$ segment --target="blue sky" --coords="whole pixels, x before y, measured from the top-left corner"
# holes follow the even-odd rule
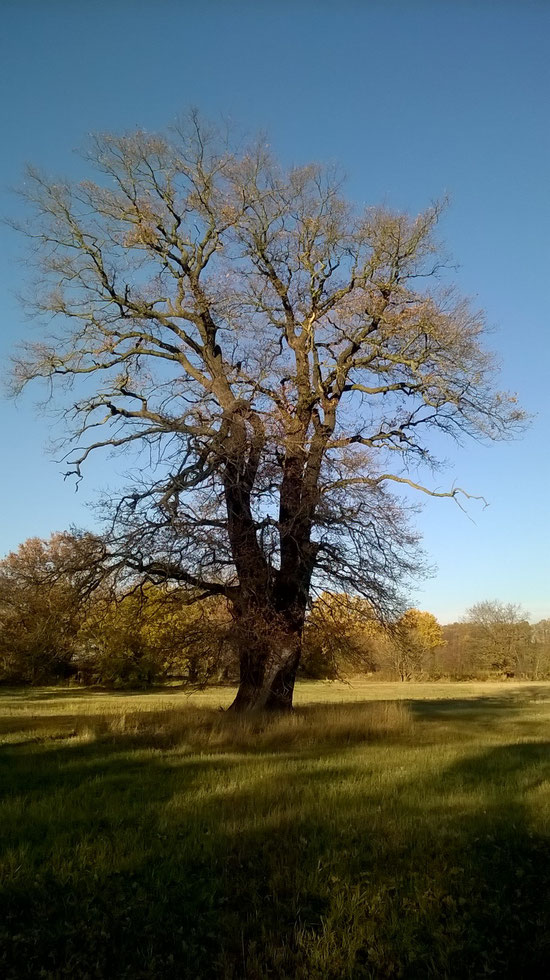
[[[362,203],[380,203],[415,212],[446,192],[452,200],[441,231],[459,267],[455,276],[461,290],[486,310],[505,385],[517,391],[524,406],[536,417],[521,442],[484,447],[473,444],[459,451],[448,445],[449,468],[436,478],[441,488],[455,482],[486,497],[489,507],[470,506],[471,521],[448,501],[427,501],[418,523],[437,574],[420,588],[415,600],[445,622],[458,617],[476,600],[494,597],[522,603],[535,619],[550,615],[548,488],[550,472],[547,432],[550,420],[550,339],[547,291],[549,258],[550,102],[550,3],[441,0],[434,2],[307,2],[140,2],[3,2],[2,7],[0,124],[4,148],[0,165],[1,214],[16,215],[20,205],[9,190],[19,182],[26,161],[52,172],[78,177],[83,165],[74,151],[91,131],[162,127],[192,104],[208,115],[229,117],[249,132],[265,130],[275,151],[287,163],[315,160],[340,162],[347,174],[349,196]],[[51,420],[35,411],[32,391],[17,403],[1,402],[0,554],[32,535],[46,536],[73,523],[90,527],[94,516],[88,508],[99,488],[121,483],[123,460],[95,461],[77,494],[44,448],[52,433]],[[26,320],[16,297],[26,278],[20,243],[7,227],[0,229],[0,353],[5,363],[16,342],[39,329]]]

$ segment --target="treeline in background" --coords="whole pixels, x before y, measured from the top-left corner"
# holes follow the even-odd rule
[[[55,533],[48,541],[32,537],[0,562],[0,684],[44,684],[65,681],[114,687],[144,687],[175,680],[192,685],[235,682],[238,677],[238,659],[233,640],[234,626],[230,608],[223,597],[198,598],[187,590],[150,583],[121,593],[97,579],[95,538],[90,534]],[[305,627],[301,673],[304,678],[335,679],[363,673],[379,679],[417,680],[515,678],[550,679],[550,618],[532,625],[518,606],[493,600],[476,603],[460,622],[442,626],[430,612],[409,609],[392,622],[382,623],[366,599],[327,592],[315,597]]]

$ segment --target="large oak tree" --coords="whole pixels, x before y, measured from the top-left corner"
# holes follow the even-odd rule
[[[382,208],[359,209],[346,201],[336,174],[318,165],[281,169],[262,141],[240,150],[193,116],[165,137],[139,133],[95,138],[88,157],[98,173],[97,180],[50,181],[31,169],[24,189],[33,211],[27,230],[37,247],[42,279],[34,304],[38,313],[55,314],[51,339],[30,345],[15,365],[18,388],[36,377],[73,386],[66,412],[74,439],[68,469],[79,478],[88,456],[103,449],[141,448],[145,453],[138,477],[113,502],[109,547],[111,566],[145,578],[187,585],[196,596],[225,595],[231,604],[240,651],[241,679],[235,707],[290,707],[308,598],[315,585],[362,594],[382,612],[395,606],[401,577],[416,568],[415,538],[390,487],[399,483],[432,492],[411,467],[434,466],[433,436],[502,438],[523,422],[514,398],[493,391],[494,363],[482,346],[483,317],[437,278],[442,259],[434,233],[441,209],[435,205],[414,218]],[[457,497],[456,487],[435,495]]]

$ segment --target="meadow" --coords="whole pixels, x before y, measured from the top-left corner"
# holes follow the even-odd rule
[[[550,971],[550,684],[540,683],[384,684],[358,680],[353,683],[301,683],[292,717],[242,719],[219,710],[232,699],[230,689],[212,689],[191,696],[176,689],[132,694],[65,688],[0,690],[0,975],[4,978],[260,978],[380,978],[543,977]]]

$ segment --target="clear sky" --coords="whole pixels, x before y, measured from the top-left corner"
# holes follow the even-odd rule
[[[519,442],[487,448],[472,444],[460,452],[448,445],[449,469],[436,478],[443,489],[454,482],[486,497],[490,507],[470,506],[471,521],[449,501],[429,501],[418,520],[429,556],[438,567],[437,575],[422,586],[415,600],[445,622],[458,617],[476,600],[495,597],[522,603],[533,619],[550,616],[549,517],[550,337],[548,303],[550,172],[550,2],[441,0],[326,2],[315,0],[166,2],[162,0],[101,2],[2,0],[0,50],[1,214],[16,215],[19,205],[9,190],[19,182],[26,161],[53,173],[78,176],[83,165],[74,151],[91,131],[162,127],[191,105],[212,116],[225,115],[250,132],[264,130],[284,162],[338,161],[348,174],[348,194],[360,202],[417,210],[447,192],[453,202],[441,229],[457,263],[459,288],[485,310],[493,331],[490,342],[500,355],[504,385],[517,391],[524,406],[536,416],[530,430]],[[93,463],[77,494],[45,451],[51,423],[34,409],[32,395],[1,404],[0,554],[32,535],[46,536],[69,525],[92,526],[94,514],[87,508],[98,488],[122,483],[123,462],[107,459]],[[26,321],[15,295],[25,282],[20,245],[9,228],[0,228],[0,354],[5,362],[17,341],[38,329]]]

